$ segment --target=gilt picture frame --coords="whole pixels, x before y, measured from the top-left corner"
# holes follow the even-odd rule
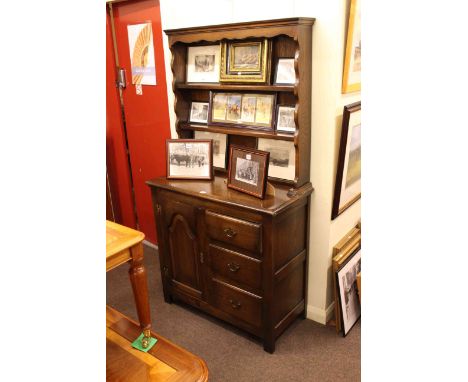
[[[225,41],[221,42],[220,82],[259,83],[267,83],[269,80],[271,64],[269,57],[271,49],[271,42],[266,39],[257,39],[246,41]]]
[[[332,210],[332,220],[361,198],[361,101],[344,106],[338,161],[335,182],[335,186]]]
[[[351,0],[347,33],[346,46],[344,64],[342,86],[342,93],[347,93],[360,91],[361,87],[361,29],[360,25],[361,21],[360,0]]]

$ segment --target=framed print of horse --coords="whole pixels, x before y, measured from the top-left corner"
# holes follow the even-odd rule
[[[213,177],[213,152],[212,148],[213,144],[213,140],[185,139],[167,139],[166,144],[167,179],[204,179],[211,180]]]

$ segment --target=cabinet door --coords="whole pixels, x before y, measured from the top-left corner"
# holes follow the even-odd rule
[[[174,195],[162,195],[161,203],[165,236],[164,254],[166,266],[168,267],[168,275],[172,288],[176,288],[185,293],[197,298],[202,298],[201,255],[198,241],[197,226],[197,211],[192,204],[180,200]]]

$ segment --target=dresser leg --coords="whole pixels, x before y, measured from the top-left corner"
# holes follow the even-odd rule
[[[150,309],[146,274],[146,270],[143,264],[143,248],[141,244],[138,244],[130,249],[132,258],[130,264],[129,274],[134,296],[141,328],[143,332],[148,333],[151,328]]]
[[[275,343],[276,341],[272,339],[271,340],[265,339],[263,343],[263,347],[265,351],[271,353],[269,354],[273,354],[275,351]]]

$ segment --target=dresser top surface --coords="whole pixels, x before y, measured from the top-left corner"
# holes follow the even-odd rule
[[[296,195],[288,196],[289,187],[280,185],[271,185],[271,191],[275,193],[272,195],[268,190],[263,200],[227,187],[227,178],[220,176],[215,176],[213,180],[181,180],[167,179],[164,177],[153,179],[146,182],[150,187],[160,188],[212,201],[219,202],[234,206],[272,215],[276,215],[293,203],[300,199],[309,196],[313,190],[312,185],[308,183],[301,187],[294,190]]]

